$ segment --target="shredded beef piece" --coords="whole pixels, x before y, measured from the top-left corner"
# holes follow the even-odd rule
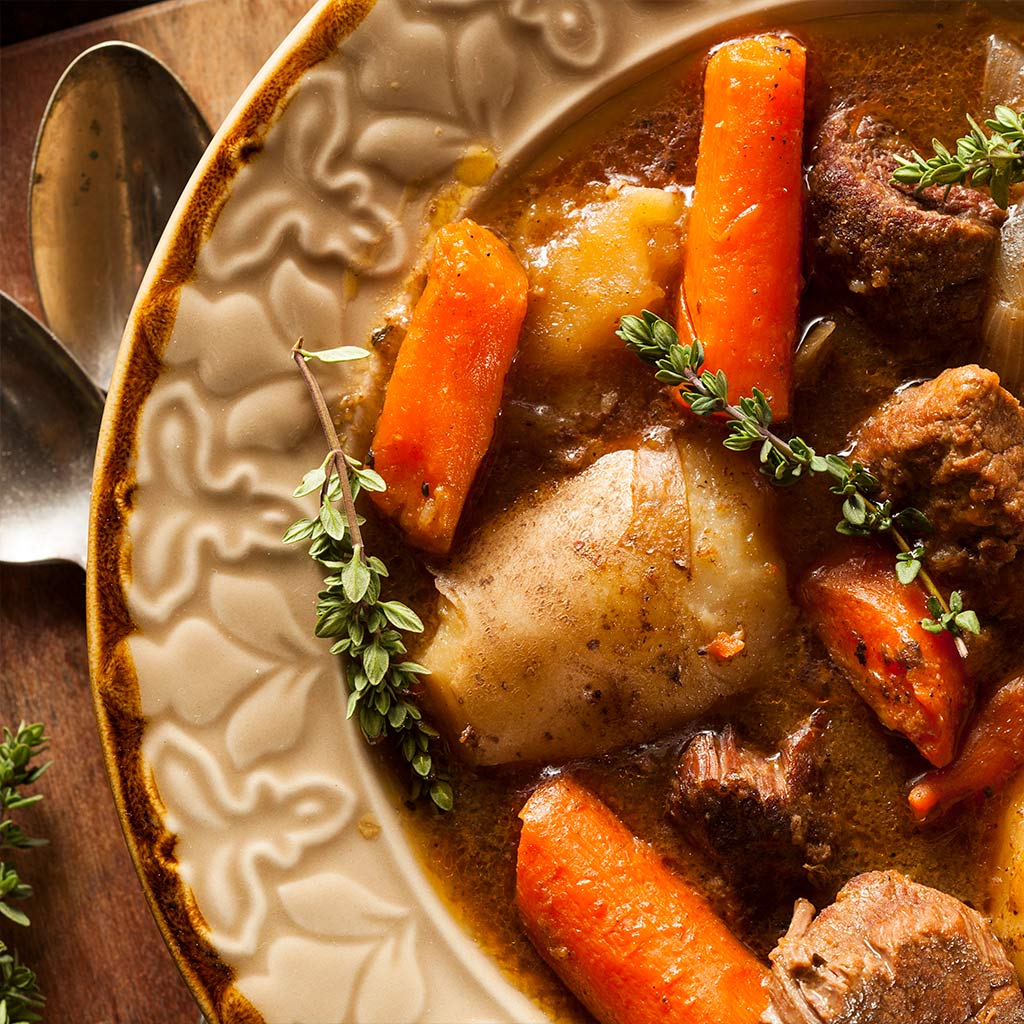
[[[851,292],[853,303],[874,320],[911,335],[943,342],[961,341],[979,331],[988,285],[988,272],[1005,215],[984,193],[960,186],[930,188],[917,195],[910,189],[889,184],[898,154],[908,157],[913,147],[886,119],[858,107],[839,109],[826,118],[817,137],[809,183],[816,272]]]
[[[720,864],[724,874],[745,900],[762,905],[791,897],[795,888],[804,877],[806,865],[823,863],[831,855],[831,848],[823,839],[820,813],[816,814],[812,802],[820,770],[819,757],[826,714],[819,708],[786,741],[779,753],[769,758],[739,745],[731,725],[720,732],[702,732],[693,737],[683,752],[675,776],[669,806],[670,818]]]
[[[770,956],[773,967],[768,984],[771,1004],[762,1016],[762,1024],[1024,1024],[1024,1001],[1012,966],[986,919],[953,897],[915,882],[895,871],[860,874],[845,885],[834,903],[814,918],[814,907],[805,900],[798,901],[789,930]]]
[[[885,495],[898,507],[910,505],[919,508],[930,520],[934,531],[926,538],[929,567],[969,591],[979,606],[999,615],[1005,603],[1024,592],[1024,408],[1002,387],[996,374],[974,365],[947,370],[930,382],[905,390],[886,404],[860,429],[854,454],[878,477]]]

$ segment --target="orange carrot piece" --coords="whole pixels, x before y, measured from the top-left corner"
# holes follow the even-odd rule
[[[921,628],[920,620],[927,615],[924,593],[916,584],[902,585],[895,576],[892,556],[880,550],[864,548],[852,554],[845,547],[841,556],[814,569],[801,585],[800,597],[833,661],[846,670],[855,689],[874,711],[884,726],[904,734],[932,764],[939,768],[951,762],[969,702],[968,682],[962,662],[949,633],[933,634]]]
[[[741,628],[730,634],[720,631],[706,648],[706,652],[720,662],[727,662],[742,652],[745,648],[745,629]]]
[[[528,277],[509,247],[488,230],[467,219],[444,227],[438,233],[424,292],[416,305],[391,378],[373,444],[374,466],[387,483],[387,491],[371,495],[382,511],[396,519],[413,545],[441,555],[449,550],[469,489],[490,443],[506,376],[513,358],[526,309]]]
[[[685,343],[692,329],[704,344],[708,369],[726,372],[733,401],[757,387],[769,397],[776,419],[788,417],[792,379],[792,363],[801,279],[802,194],[802,151],[806,50],[793,39],[761,34],[724,44],[712,53],[705,72],[703,125],[699,145],[695,190],[686,243],[680,313],[676,329]]]
[[[1018,675],[1001,685],[986,704],[969,730],[960,753],[954,762],[942,770],[930,772],[919,779],[910,792],[909,801],[913,814],[918,821],[936,817],[964,799],[981,794],[991,796],[1000,790],[1024,763],[1024,675]]]
[[[547,962],[601,1024],[756,1024],[768,1002],[761,985],[768,971],[730,931],[698,892],[667,868],[652,847],[637,839],[597,797],[564,775],[534,791],[521,813],[523,826],[518,855],[517,900],[528,935]]]

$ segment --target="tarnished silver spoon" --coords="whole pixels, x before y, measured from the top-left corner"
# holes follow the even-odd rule
[[[0,514],[0,561],[17,562],[70,561],[85,567],[92,471],[103,406],[103,396],[54,336],[10,297],[0,292]]]
[[[42,307],[50,326],[99,389],[107,390],[127,318],[143,275],[170,214],[210,140],[210,131],[192,98],[172,72],[148,51],[124,42],[105,42],[83,52],[67,69],[52,94],[37,137],[29,195],[29,229],[33,271]]]

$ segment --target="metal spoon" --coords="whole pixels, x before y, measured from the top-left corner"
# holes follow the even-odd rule
[[[36,286],[47,321],[98,388],[107,390],[127,318],[143,275],[168,218],[212,136],[193,99],[172,72],[148,51],[124,42],[106,42],[84,51],[67,69],[52,94],[37,137],[29,196],[29,233]]]
[[[0,560],[10,562],[71,561],[85,568],[92,470],[103,407],[102,395],[54,336],[10,297],[0,292],[0,423]]]

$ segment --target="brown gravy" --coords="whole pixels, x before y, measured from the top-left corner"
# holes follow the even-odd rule
[[[664,817],[668,782],[682,745],[692,731],[732,720],[741,736],[770,752],[810,709],[825,702],[831,712],[825,780],[833,807],[836,856],[804,894],[821,907],[850,876],[875,868],[895,868],[977,906],[982,906],[987,840],[993,826],[994,807],[956,817],[947,825],[923,831],[912,826],[906,802],[907,781],[926,767],[907,741],[887,734],[809,635],[785,676],[694,723],[689,731],[644,747],[568,766],[703,890],[742,939],[765,956],[789,922],[787,907],[771,919],[744,911],[711,866],[689,847]],[[958,5],[936,11],[848,17],[788,26],[808,46],[808,139],[828,107],[836,101],[880,100],[923,146],[934,136],[952,140],[962,133],[965,110],[978,114],[987,35],[1008,27],[1001,17],[1009,8]],[[427,871],[468,930],[511,976],[558,1021],[587,1021],[588,1016],[544,965],[524,935],[514,908],[514,874],[519,808],[548,768],[478,771],[454,765],[455,810],[447,816],[420,805],[407,811],[407,825]],[[568,198],[589,183],[618,179],[656,187],[692,185],[701,112],[702,51],[629,91],[586,119],[565,142],[474,214],[479,221],[505,233],[538,194],[553,191]],[[892,339],[879,338],[864,324],[840,314],[841,298],[810,288],[802,300],[805,322],[823,314],[839,315],[841,335],[829,355],[827,385],[798,390],[791,429],[824,450],[841,451],[860,419],[903,381],[936,373],[942,364],[902,357]],[[513,371],[507,386],[497,440],[481,474],[460,536],[551,474],[567,470],[550,459],[517,408],[525,386]],[[783,544],[791,580],[798,580],[814,557],[833,543],[836,508],[823,486],[805,483],[774,498],[785,513]],[[582,457],[589,461],[653,422],[680,422],[650,373],[633,359],[622,360],[617,386],[632,396],[601,428]],[[421,567],[409,561],[406,587],[415,597],[429,593]],[[716,430],[698,423],[687,429]]]

